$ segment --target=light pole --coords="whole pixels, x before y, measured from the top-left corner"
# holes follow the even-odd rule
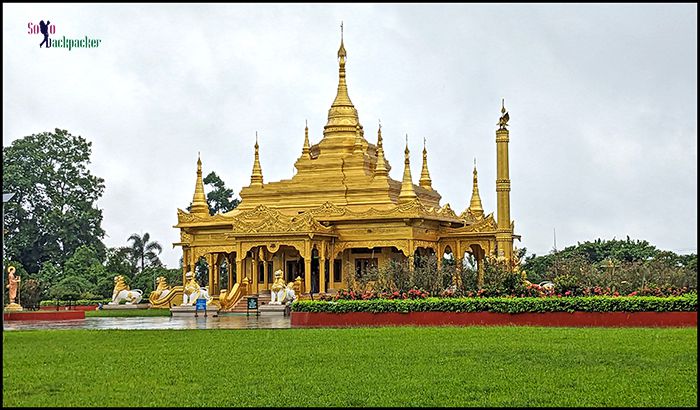
[[[9,201],[15,194],[13,193],[3,193],[2,197],[3,201],[2,210],[2,238],[3,242],[2,257],[3,261],[2,284],[2,305],[4,310],[4,291],[5,287],[4,282],[5,269],[4,262],[4,235],[5,231],[4,224],[4,211],[5,203]],[[3,313],[2,324],[4,330],[4,315]]]

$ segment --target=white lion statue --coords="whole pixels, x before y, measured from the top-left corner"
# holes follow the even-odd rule
[[[143,292],[139,289],[130,290],[128,285],[126,284],[122,275],[119,275],[114,277],[115,286],[113,292],[112,301],[107,304],[112,305],[117,305],[123,300],[127,300],[126,304],[138,304],[142,298]]]
[[[190,306],[194,305],[197,299],[202,298],[206,299],[208,304],[212,299],[209,295],[206,287],[200,287],[196,280],[195,280],[192,272],[187,272],[185,276],[186,280],[185,281],[183,293],[183,301],[182,306]]]

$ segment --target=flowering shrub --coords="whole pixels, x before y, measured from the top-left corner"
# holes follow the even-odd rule
[[[396,291],[392,292],[377,292],[373,290],[366,290],[363,292],[356,292],[353,290],[340,289],[336,295],[323,300],[357,300],[390,299],[424,299],[430,296],[428,292],[418,289],[412,289],[407,292],[400,292]]]

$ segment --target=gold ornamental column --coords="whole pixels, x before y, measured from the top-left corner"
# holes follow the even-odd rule
[[[496,132],[497,158],[497,178],[496,182],[497,200],[497,230],[496,237],[498,252],[498,257],[504,257],[509,261],[512,256],[512,251],[513,233],[511,229],[510,210],[510,190],[509,167],[508,154],[509,132],[507,128],[509,115],[505,108],[503,103],[501,111],[502,115],[499,120],[499,128]]]
[[[311,293],[311,254],[310,243],[307,239],[305,242],[305,249],[304,262],[305,270],[304,275],[305,289],[305,293]]]
[[[213,292],[214,286],[214,265],[212,261],[212,256],[214,256],[210,253],[205,255],[205,259],[208,266],[208,289],[210,293]]]
[[[188,270],[189,272],[189,260],[191,251],[189,247],[183,247],[183,252],[182,273],[182,283],[184,286],[185,280],[185,276],[187,272]]]
[[[258,266],[257,253],[253,250],[251,259],[252,263],[252,291],[250,291],[254,294],[258,294]]]
[[[236,282],[240,284],[242,283],[242,280],[244,276],[243,271],[243,260],[239,255],[241,254],[237,252],[235,260],[236,270]]]

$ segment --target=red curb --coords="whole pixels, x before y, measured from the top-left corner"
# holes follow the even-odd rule
[[[59,320],[85,319],[85,310],[63,310],[61,311],[46,311],[24,312],[4,312],[4,320],[8,321],[15,320],[50,320],[54,321]]]
[[[430,326],[451,325],[455,326],[486,325],[550,326],[565,327],[688,327],[697,326],[697,312],[563,312],[521,313],[515,314],[488,312],[411,312],[407,313],[387,312],[378,313],[362,312],[341,313],[313,312],[291,312],[291,327],[327,327],[407,325]]]

